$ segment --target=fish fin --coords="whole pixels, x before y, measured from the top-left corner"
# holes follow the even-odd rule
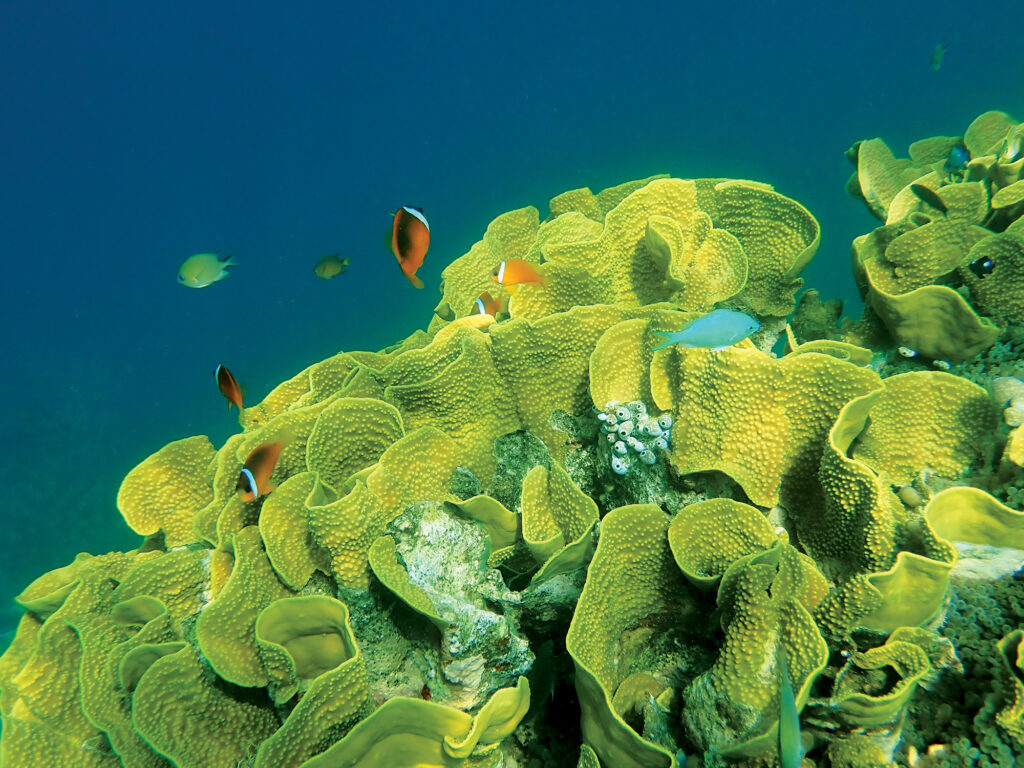
[[[222,258],[218,254],[218,261],[221,263],[222,269],[237,266],[237,263],[233,262],[233,254],[229,254],[228,256]]]
[[[261,489],[261,495],[265,496],[275,490],[277,486],[273,483],[268,481],[267,485],[265,489]]]
[[[728,348],[733,345],[722,345],[724,346],[720,346],[712,348],[711,348],[710,352],[717,352]]]
[[[350,261],[349,257],[345,257],[341,259],[340,260],[340,264],[343,266],[349,266],[350,262]],[[339,254],[335,254],[336,257]]]
[[[672,332],[657,330],[652,330],[651,333],[664,337],[666,339],[658,346],[654,347],[651,351],[657,351],[669,347],[674,343],[671,339],[675,334]]]
[[[778,666],[780,681],[780,710],[778,726],[778,742],[779,760],[782,768],[800,768],[803,754],[799,715],[784,648],[780,646],[778,650]]]
[[[518,292],[519,288],[518,284],[511,284],[504,286],[506,290],[510,296],[515,296]]]
[[[410,282],[418,289],[423,289],[425,284],[424,284],[423,280],[414,274],[407,275]]]
[[[392,230],[388,230],[384,235],[383,241],[385,249],[391,254],[395,255],[392,247],[392,242],[393,234]]]

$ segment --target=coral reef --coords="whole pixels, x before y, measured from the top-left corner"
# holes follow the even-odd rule
[[[819,227],[806,208],[756,181],[653,177],[599,192],[572,190],[553,199],[547,219],[530,207],[495,218],[480,241],[443,271],[442,297],[427,328],[380,352],[341,352],[285,381],[241,415],[242,430],[217,449],[202,435],[172,442],[129,472],[118,496],[119,510],[141,540],[135,551],[79,558],[38,578],[17,597],[25,615],[0,665],[1,762],[13,766],[380,766],[654,768],[773,765],[781,733],[799,732],[805,766],[1010,765],[1024,757],[1024,583],[1015,572],[1024,555],[1024,419],[1019,298],[1024,279],[1021,125],[989,112],[958,138],[921,141],[900,161],[878,139],[860,143],[851,154],[858,168],[850,187],[886,224],[855,242],[855,269],[869,304],[860,322],[840,321],[839,307],[809,291],[797,305],[798,275],[817,250]],[[761,323],[752,337],[722,350],[659,346],[658,331],[674,330],[717,306],[739,309]],[[501,321],[471,311],[495,266],[510,257],[533,262],[548,283],[520,287]],[[246,502],[233,489],[250,452],[275,441],[283,443],[268,495]],[[947,159],[961,142],[971,154],[963,168]],[[790,689],[800,715],[794,723],[781,700]]]
[[[880,138],[856,143],[847,154],[857,168],[846,188],[885,224],[854,241],[854,272],[867,306],[861,325],[883,325],[891,344],[932,360],[965,361],[990,347],[1008,324],[1024,321],[1024,223],[1020,220],[1024,209],[1024,126],[1002,112],[988,112],[976,118],[961,137],[938,137],[917,141],[909,149],[910,158],[898,159]],[[869,329],[851,330],[850,336],[873,335]],[[959,168],[953,157],[966,157]]]

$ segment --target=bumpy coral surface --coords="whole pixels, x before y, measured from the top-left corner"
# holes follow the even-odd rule
[[[863,142],[850,154],[858,169],[850,187],[885,224],[855,243],[855,269],[870,304],[862,322],[837,327],[838,309],[809,292],[790,326],[802,269],[818,248],[819,226],[806,208],[756,181],[651,177],[597,193],[576,189],[553,198],[547,219],[530,207],[498,216],[478,243],[443,271],[442,297],[427,328],[380,352],[344,351],[295,375],[241,415],[242,430],[217,449],[203,436],[179,439],[142,461],[124,480],[117,502],[127,524],[143,538],[132,552],[87,556],[41,576],[17,598],[26,615],[0,665],[1,762],[6,766],[377,766],[654,768],[773,765],[781,737],[800,743],[805,766],[1007,765],[1024,758],[1024,592],[1015,571],[1024,560],[1024,442],[1015,410],[1024,403],[1019,332],[1024,198],[1019,124],[989,112],[959,137],[919,141],[901,161],[879,140]],[[724,349],[663,347],[657,331],[676,330],[718,306],[746,312],[761,323],[751,338]],[[521,286],[499,318],[472,313],[480,292],[503,293],[489,273],[510,257],[534,263],[547,284]],[[233,489],[254,448],[282,443],[269,494],[246,502]],[[961,142],[971,154],[963,168],[947,160]]]

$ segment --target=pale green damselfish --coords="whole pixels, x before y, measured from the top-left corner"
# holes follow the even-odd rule
[[[757,320],[740,311],[727,309],[717,309],[692,322],[678,332],[653,331],[659,335],[665,337],[665,341],[651,351],[656,351],[675,344],[690,348],[712,348],[712,352],[724,349],[746,338],[758,330],[760,326]]]
[[[217,253],[204,253],[191,256],[182,264],[178,274],[178,283],[193,288],[202,288],[222,279],[228,275],[227,269],[236,265],[230,255],[222,258]]]
[[[799,717],[791,680],[789,674],[785,651],[780,645],[778,656],[778,661],[780,680],[780,703],[778,748],[781,768],[799,768],[802,761],[802,742],[800,734]]]

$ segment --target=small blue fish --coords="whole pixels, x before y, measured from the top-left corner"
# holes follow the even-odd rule
[[[780,680],[780,705],[778,741],[778,745],[780,764],[782,768],[799,768],[802,761],[802,742],[800,734],[799,717],[784,648],[779,646],[778,661]]]
[[[758,330],[760,326],[757,320],[740,311],[727,309],[716,309],[691,323],[677,332],[652,331],[666,338],[664,342],[651,351],[656,351],[678,343],[688,348],[710,348],[714,351],[722,350],[746,338]]]
[[[962,175],[965,171],[971,159],[969,151],[962,145],[956,145],[952,149],[944,164],[944,169],[948,175]]]

